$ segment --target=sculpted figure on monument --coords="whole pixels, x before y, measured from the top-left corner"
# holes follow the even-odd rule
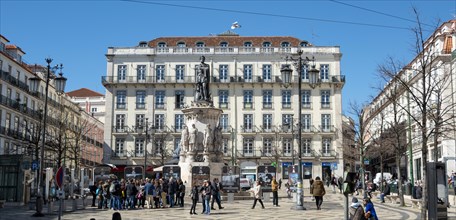
[[[214,151],[222,151],[222,130],[221,126],[217,126],[214,130]]]
[[[192,124],[192,129],[190,130],[189,137],[189,151],[192,152],[196,151],[196,146],[195,148],[196,141],[198,130],[195,126],[195,124]]]
[[[183,127],[181,137],[181,148],[183,151],[184,152],[188,152],[189,150],[189,133],[188,129],[186,125],[183,125]]]
[[[202,101],[200,100],[206,101],[210,101],[209,87],[210,69],[208,64],[204,63],[205,61],[205,57],[201,55],[200,61],[201,59],[201,62],[197,70],[196,88],[195,91],[195,101]]]
[[[207,152],[213,149],[214,140],[213,136],[213,132],[211,128],[210,124],[208,124],[205,131],[204,135],[204,139],[203,143],[204,147],[204,152]]]

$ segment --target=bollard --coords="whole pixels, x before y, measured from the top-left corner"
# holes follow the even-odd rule
[[[233,203],[234,201],[234,193],[228,193],[228,197],[227,202],[229,203]]]
[[[74,196],[73,198],[72,196],[72,211],[76,211],[77,209],[77,201]]]
[[[269,192],[267,193],[263,193],[264,201],[265,202],[270,202],[270,193]]]

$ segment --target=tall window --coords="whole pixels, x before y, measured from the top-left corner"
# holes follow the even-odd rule
[[[321,107],[324,108],[330,108],[330,90],[322,90],[321,93]]]
[[[329,132],[331,129],[331,115],[329,114],[322,114],[321,123],[321,128],[323,132]]]
[[[244,90],[243,94],[244,96],[244,109],[253,109],[253,90]]]
[[[127,79],[126,78],[127,66],[125,65],[118,65],[118,70],[117,77],[119,81],[123,81]]]
[[[165,65],[157,65],[156,68],[156,81],[159,82],[163,82],[165,79]]]
[[[271,131],[272,127],[272,114],[263,114],[263,129],[266,131]]]
[[[311,90],[303,90],[302,93],[302,107],[305,108],[311,108]]]
[[[8,130],[11,128],[11,115],[10,113],[6,113],[5,127],[7,131]]]
[[[157,109],[164,109],[165,107],[165,91],[156,91],[155,100],[155,105]]]
[[[253,74],[252,65],[250,64],[246,65],[245,64],[243,70],[244,76],[244,81],[247,82],[252,82],[252,72]]]
[[[243,150],[244,156],[253,156],[254,154],[254,150],[253,143],[254,143],[253,139],[247,138],[245,140],[244,138],[243,145]]]
[[[229,74],[228,69],[228,65],[220,65],[219,68],[219,73],[220,81],[223,82],[227,82],[228,80]]]
[[[135,157],[140,157],[144,156],[144,144],[145,142],[143,138],[137,138],[135,141]]]
[[[321,64],[320,67],[320,78],[323,82],[324,81],[329,79],[329,64]]]
[[[253,115],[251,114],[244,114],[244,122],[243,126],[244,128],[244,132],[248,132],[252,131],[253,125]]]
[[[125,139],[123,138],[117,138],[116,141],[115,151],[115,155],[119,157],[123,157],[125,155],[124,148]]]
[[[270,64],[264,64],[263,67],[263,80],[266,82],[270,82],[272,79],[272,68]]]
[[[183,90],[177,90],[175,93],[175,98],[176,104],[175,108],[178,109],[180,109],[184,107],[184,99],[185,95]]]
[[[185,67],[184,65],[176,65],[176,79],[178,82],[183,81],[184,81]]]
[[[287,109],[291,108],[291,90],[283,90],[282,93],[282,108],[286,108]]]
[[[117,109],[126,109],[126,91],[122,90],[123,91],[117,91],[116,96],[116,105]]]
[[[264,138],[263,141],[263,156],[271,156],[272,154],[272,139],[270,138]]]
[[[137,81],[145,81],[146,79],[146,65],[138,65],[137,68]]]
[[[422,170],[421,162],[421,158],[417,158],[416,160],[415,158],[415,163],[414,163],[416,167],[415,171],[416,173],[416,180],[420,180],[422,179],[421,174],[421,168]]]
[[[184,123],[184,115],[182,114],[176,114],[175,117],[175,130],[176,132],[180,132],[182,130]]]
[[[155,156],[161,156],[162,152],[164,149],[164,144],[163,140],[157,139],[156,139],[154,143],[155,146],[154,151]]]
[[[219,90],[219,107],[222,108],[226,108],[224,109],[228,108],[228,90]]]
[[[322,154],[325,156],[331,156],[331,138],[323,138],[322,141]]]
[[[311,115],[309,114],[302,114],[302,130],[306,132],[310,132],[311,130]]]
[[[292,154],[292,139],[284,139],[282,140],[283,146],[283,155],[286,156],[291,156]]]
[[[282,126],[284,127],[285,131],[290,131],[290,133],[293,129],[295,122],[293,120],[293,115],[291,114],[283,114],[282,117]]]
[[[301,78],[303,82],[307,82],[309,80],[309,76],[308,71],[309,67],[307,64],[302,66],[301,74]]]
[[[302,139],[302,150],[303,156],[311,156],[312,152],[311,145],[312,144],[311,139],[307,138],[303,138],[305,139]]]
[[[155,117],[155,123],[154,127],[159,130],[163,130],[165,126],[165,115],[163,114],[156,114]]]
[[[145,114],[136,114],[136,121],[135,119],[136,125],[134,125],[138,128],[140,128],[147,129],[143,126],[148,126],[146,125],[145,124]]]
[[[145,103],[146,95],[146,91],[142,90],[138,90],[140,91],[136,91],[136,109],[145,109]]]
[[[117,114],[116,117],[116,128],[118,132],[123,132],[123,130],[125,126],[125,114]]]
[[[266,109],[271,109],[272,107],[272,90],[264,90],[263,93],[263,108]]]
[[[219,124],[221,127],[223,132],[224,131],[228,131],[229,126],[228,119],[228,114],[221,114],[220,118],[219,119]]]

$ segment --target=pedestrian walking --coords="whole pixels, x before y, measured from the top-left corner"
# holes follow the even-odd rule
[[[263,194],[260,181],[258,180],[257,179],[256,184],[251,191],[253,191],[254,201],[252,208],[253,210],[255,207],[258,200],[261,205],[263,210],[265,208],[263,202],[262,203],[262,198]]]
[[[198,186],[199,185],[195,184],[192,189],[190,194],[191,202],[192,200],[192,205],[190,211],[190,215],[197,215],[196,210],[196,206],[198,201],[199,195],[199,191]]]
[[[312,185],[312,191],[316,201],[317,210],[321,210],[321,206],[323,201],[323,197],[326,193],[324,186],[324,184],[321,180],[319,176],[318,175],[315,179],[314,183]]]
[[[223,209],[224,207],[221,206],[221,197],[220,192],[222,187],[223,187],[221,183],[219,182],[218,178],[214,178],[213,180],[212,189],[212,197],[211,208],[212,210],[216,210],[214,207],[214,202],[216,202],[218,206],[219,209]]]
[[[272,178],[271,185],[273,196],[273,205],[274,207],[278,207],[279,206],[278,203],[278,195],[279,185],[277,181],[276,182],[276,178],[275,176]]]
[[[202,214],[210,215],[210,209],[211,211],[210,205],[210,201],[212,193],[212,189],[211,182],[207,180],[205,180],[203,186],[200,191],[202,192],[203,199],[204,209]]]
[[[94,182],[94,184],[89,186],[89,189],[92,195],[92,203],[91,207],[96,207],[95,202],[97,198],[97,196],[96,192],[98,188],[98,186],[97,182]]]

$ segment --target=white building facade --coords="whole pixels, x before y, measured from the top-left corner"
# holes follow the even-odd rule
[[[339,175],[343,173],[341,126],[342,121],[341,92],[346,78],[340,74],[340,60],[342,55],[338,46],[317,47],[295,37],[242,37],[230,31],[216,36],[200,37],[163,37],[131,47],[109,47],[107,54],[107,75],[102,78],[102,82],[106,89],[105,159],[118,166],[139,165],[144,164],[144,152],[146,144],[149,157],[148,163],[157,166],[163,165],[163,156],[170,157],[172,153],[179,145],[182,127],[186,123],[181,107],[189,105],[194,100],[195,68],[200,62],[200,56],[205,56],[211,72],[210,91],[214,106],[223,110],[219,123],[223,130],[225,163],[236,164],[242,168],[252,166],[278,164],[279,178],[288,179],[288,166],[298,163],[298,142],[296,136],[298,130],[298,72],[294,69],[291,83],[284,83],[280,71],[283,66],[292,64],[284,59],[287,55],[297,56],[299,50],[303,51],[302,57],[315,57],[316,68],[320,70],[318,84],[315,88],[309,86],[308,65],[302,73],[302,149],[303,174],[305,179],[334,174]],[[144,131],[138,128],[147,119],[152,124],[149,132],[151,139],[145,139]]]

